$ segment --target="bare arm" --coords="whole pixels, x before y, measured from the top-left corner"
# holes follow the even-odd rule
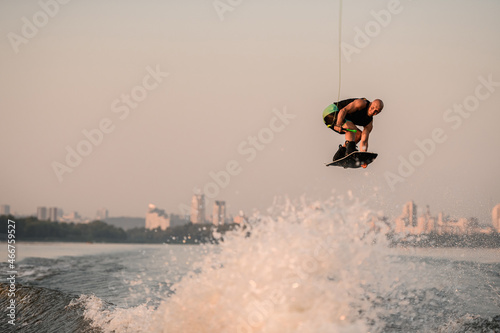
[[[334,127],[335,131],[337,127],[340,130],[344,122],[345,118],[348,113],[352,113],[362,109],[366,107],[367,103],[364,99],[356,99],[345,107],[339,111],[338,118],[337,116],[337,121]]]
[[[369,135],[373,128],[373,119],[368,125],[364,127],[362,132],[361,134],[360,147],[360,151],[365,152],[367,151],[368,147],[368,143]]]

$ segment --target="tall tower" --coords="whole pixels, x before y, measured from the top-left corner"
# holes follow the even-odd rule
[[[415,227],[417,226],[417,208],[414,202],[412,201],[406,203],[403,209],[403,215],[400,217],[404,218],[406,226]]]
[[[47,208],[45,207],[38,207],[37,210],[37,219],[41,221],[46,221],[47,219]]]
[[[199,224],[205,223],[205,204],[204,195],[202,194],[195,194],[192,199],[191,210],[191,214],[190,221],[194,224],[198,223]]]
[[[96,216],[96,220],[100,220],[103,221],[107,219],[108,217],[108,210],[104,207],[98,210],[97,209]]]
[[[48,213],[48,220],[54,222],[58,221],[57,207],[50,207]]]
[[[213,215],[212,220],[214,225],[217,225],[224,224],[225,220],[226,209],[225,205],[225,201],[216,201],[214,202],[213,211]]]
[[[406,232],[413,233],[417,232],[416,228],[418,224],[417,214],[417,210],[416,206],[412,200],[404,205],[402,215],[396,218],[395,232],[398,233]]]
[[[1,205],[0,208],[0,215],[10,215],[10,206],[8,205]]]
[[[499,204],[495,206],[492,211],[492,223],[494,228],[497,233],[500,233],[500,204]]]

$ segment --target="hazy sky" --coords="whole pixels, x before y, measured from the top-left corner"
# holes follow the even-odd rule
[[[380,155],[366,170],[325,167],[344,138],[325,127],[320,116],[324,108],[338,97],[338,1],[235,1],[116,1],[72,0],[64,4],[51,0],[31,1],[0,0],[0,130],[2,163],[0,204],[9,204],[17,214],[35,213],[37,206],[55,206],[91,217],[99,207],[107,207],[112,216],[144,216],[149,202],[172,213],[180,213],[180,204],[189,205],[195,188],[218,200],[226,200],[229,212],[267,208],[276,194],[325,199],[333,189],[338,193],[351,189],[355,195],[371,197],[373,207],[395,216],[406,201],[413,199],[420,208],[429,204],[434,215],[440,210],[458,217],[476,216],[489,223],[491,208],[500,201],[500,130],[500,42],[500,1],[409,1],[344,1],[341,99],[351,97],[382,98],[386,109],[376,118],[368,149]],[[68,147],[81,155],[67,157]],[[228,178],[219,172],[229,168]],[[213,174],[219,175],[219,185],[213,179]],[[404,162],[416,164],[412,170]]]

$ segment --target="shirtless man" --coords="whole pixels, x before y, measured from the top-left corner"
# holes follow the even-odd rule
[[[369,135],[373,128],[373,117],[381,112],[384,106],[382,100],[376,98],[372,103],[365,98],[358,99],[349,99],[334,103],[328,106],[323,112],[323,118],[326,126],[340,134],[345,134],[345,141],[344,145],[340,145],[338,150],[333,157],[334,161],[344,157],[357,150],[356,143],[361,142],[360,151],[367,151]],[[363,126],[362,131],[356,126]]]

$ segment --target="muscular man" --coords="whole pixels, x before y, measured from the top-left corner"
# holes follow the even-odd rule
[[[356,144],[361,141],[361,151],[367,151],[369,135],[373,128],[373,117],[381,112],[384,106],[382,100],[376,98],[372,103],[365,98],[359,98],[357,99],[349,99],[334,103],[328,106],[323,112],[323,118],[326,126],[340,134],[345,134],[345,141],[344,145],[340,145],[338,150],[333,157],[334,161],[348,155],[353,152],[357,151]],[[356,126],[363,126],[362,131]]]

